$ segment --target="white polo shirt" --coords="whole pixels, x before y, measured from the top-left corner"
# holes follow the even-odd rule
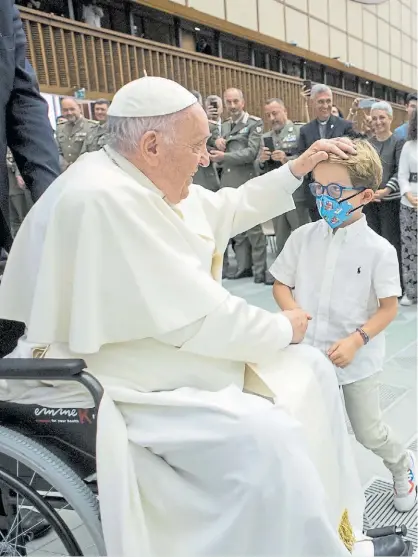
[[[379,299],[401,295],[399,269],[396,250],[388,241],[377,234],[367,225],[366,219],[364,215],[359,220],[335,232],[322,220],[304,225],[292,233],[283,250],[271,267],[270,271],[277,280],[294,289],[294,297],[298,305],[312,315],[304,341],[326,353],[334,342],[350,335],[358,327],[363,326],[378,309]],[[365,378],[381,370],[383,366],[385,351],[384,331],[358,350],[352,363],[344,369],[335,366],[340,385],[348,384]]]

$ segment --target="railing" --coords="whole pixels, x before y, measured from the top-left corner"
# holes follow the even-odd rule
[[[41,90],[64,95],[72,95],[76,89],[85,88],[87,98],[110,97],[124,84],[143,75],[163,76],[177,81],[189,89],[198,90],[204,96],[211,94],[221,95],[227,87],[238,87],[244,91],[248,112],[261,115],[264,101],[272,97],[281,97],[288,108],[290,119],[304,121],[303,105],[300,93],[302,83],[300,79],[214,57],[192,52],[104,29],[96,29],[82,23],[29,9],[20,8],[28,43],[28,56],[37,74]],[[346,116],[356,94],[334,89],[334,102]],[[399,105],[394,105],[394,125],[405,121],[405,111]]]

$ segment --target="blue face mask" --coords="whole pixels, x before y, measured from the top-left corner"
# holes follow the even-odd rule
[[[344,200],[339,201],[328,195],[323,194],[316,197],[316,203],[320,215],[332,229],[337,228],[351,218],[351,214],[356,210],[361,208],[364,205],[354,208],[348,200],[362,192],[359,192]]]

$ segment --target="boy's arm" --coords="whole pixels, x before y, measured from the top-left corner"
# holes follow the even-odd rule
[[[304,236],[306,232],[306,227],[312,226],[310,223],[299,228],[291,234],[283,249],[270,268],[270,272],[275,279],[273,287],[273,296],[276,302],[282,311],[291,310],[300,308],[294,298],[292,290],[295,287],[298,264]]]
[[[281,282],[276,280],[273,286],[273,296],[276,302],[282,311],[295,309],[300,307],[299,306],[294,299],[291,288]]]

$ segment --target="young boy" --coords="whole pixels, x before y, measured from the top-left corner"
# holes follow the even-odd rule
[[[412,509],[416,500],[415,465],[413,454],[405,449],[383,421],[379,401],[379,388],[378,373],[382,370],[385,353],[384,331],[397,314],[397,300],[401,293],[399,270],[396,251],[392,245],[369,228],[362,212],[365,205],[375,199],[374,193],[381,183],[382,169],[379,157],[374,148],[364,139],[356,139],[357,154],[343,160],[331,155],[328,160],[320,163],[314,170],[314,183],[309,186],[315,198],[322,220],[302,226],[293,233],[270,270],[276,281],[273,288],[274,298],[283,311],[301,307],[312,316],[304,341],[324,352],[333,363],[344,394],[346,407],[357,441],[381,457],[394,478],[394,506],[400,512],[406,512]]]

